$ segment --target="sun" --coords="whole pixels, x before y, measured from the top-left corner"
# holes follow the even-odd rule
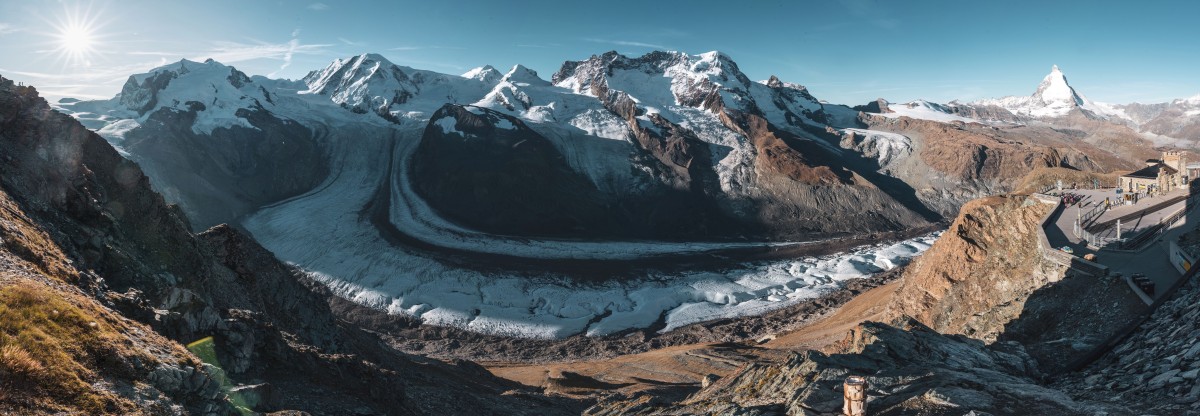
[[[99,14],[89,8],[78,7],[74,8],[65,8],[60,16],[47,27],[54,31],[49,34],[54,44],[49,52],[53,52],[69,66],[90,66],[93,59],[99,54],[102,38],[99,34],[100,25]]]
[[[63,28],[58,37],[59,45],[60,49],[69,54],[74,55],[86,55],[92,52],[94,37],[91,29],[85,26],[74,24]]]

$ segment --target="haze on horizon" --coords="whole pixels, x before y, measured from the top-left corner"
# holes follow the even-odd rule
[[[921,98],[939,102],[1030,94],[1053,64],[1062,68],[1075,88],[1096,102],[1161,102],[1200,94],[1195,68],[1200,67],[1200,45],[1192,28],[1200,3],[1179,1],[1132,4],[1110,1],[1040,3],[1035,1],[981,3],[848,0],[833,2],[747,2],[734,5],[720,2],[605,2],[602,8],[537,0],[517,6],[495,2],[440,3],[432,2],[313,1],[239,2],[68,1],[54,2],[7,2],[0,5],[0,74],[38,87],[48,97],[107,98],[117,93],[129,75],[182,59],[214,59],[253,75],[296,79],[336,59],[374,51],[401,65],[454,74],[487,64],[504,70],[518,63],[534,69],[547,80],[565,60],[579,60],[611,49],[633,57],[654,50],[677,50],[694,54],[717,49],[730,55],[748,76],[759,81],[773,75],[808,87],[817,98],[836,103],[859,104],[881,97],[900,102]]]

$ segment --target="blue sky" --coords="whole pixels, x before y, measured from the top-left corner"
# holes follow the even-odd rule
[[[1200,32],[1196,31],[1200,2],[1032,1],[671,1],[378,1],[168,1],[126,0],[118,1],[2,1],[0,9],[0,75],[34,85],[49,96],[108,97],[118,92],[127,75],[181,59],[213,58],[252,74],[296,79],[339,58],[374,51],[401,65],[456,74],[487,63],[503,70],[520,62],[548,79],[564,60],[577,60],[609,50],[637,56],[657,48],[698,53],[716,49],[728,53],[753,80],[772,76],[808,86],[813,95],[830,102],[856,104],[883,97],[896,102],[921,98],[938,101],[1031,94],[1053,63],[1059,65],[1075,88],[1093,100],[1109,102],[1157,102],[1200,94]],[[84,27],[83,34],[62,40],[69,27]]]

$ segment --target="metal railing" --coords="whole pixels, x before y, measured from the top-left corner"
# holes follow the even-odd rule
[[[1034,197],[1046,204],[1051,204],[1055,207],[1043,217],[1038,228],[1038,240],[1037,247],[1041,253],[1043,258],[1049,261],[1075,270],[1084,273],[1099,277],[1108,275],[1109,270],[1106,266],[1092,262],[1062,251],[1050,245],[1044,229],[1049,226],[1057,226],[1050,222],[1058,213],[1060,216],[1065,207],[1062,203],[1060,198],[1042,194],[1035,194]]]
[[[1155,224],[1136,233],[1131,237],[1120,242],[1119,248],[1126,250],[1131,250],[1139,247],[1147,241],[1152,239],[1168,230],[1170,225],[1175,223],[1189,212],[1198,196],[1194,195],[1189,197],[1184,207],[1180,209],[1168,216],[1161,219]]]
[[[1100,216],[1107,211],[1109,207],[1102,203],[1098,203],[1095,207],[1091,208],[1084,212],[1080,212],[1078,215],[1078,222],[1081,224],[1088,224]]]

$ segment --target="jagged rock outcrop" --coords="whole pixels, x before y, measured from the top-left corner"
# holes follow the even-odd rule
[[[676,402],[644,395],[611,398],[585,411],[589,415],[686,415],[697,414],[730,415],[841,415],[843,401],[842,383],[850,374],[867,378],[867,408],[871,415],[1020,414],[1090,415],[1100,412],[1123,414],[1130,411],[1124,407],[1076,401],[1064,393],[1039,385],[1036,381],[1041,375],[1034,360],[1016,342],[988,345],[967,337],[942,335],[906,317],[888,325],[870,322],[860,325],[829,353],[810,351],[795,354],[779,364],[751,364]]]
[[[1037,230],[1043,217],[1050,213],[1050,206],[1039,203],[1027,204],[1024,196],[996,196],[973,201],[963,206],[961,214],[931,249],[907,268],[891,309],[894,316],[909,315],[940,332],[962,334],[986,341],[994,341],[1004,329],[1004,325],[1021,313],[1023,302],[1014,302],[1040,287],[1063,278],[1064,268],[1043,259],[1038,248]]]
[[[889,316],[911,316],[939,332],[964,335],[987,342],[1019,341],[1038,362],[1043,371],[1051,374],[1073,369],[1104,348],[1109,341],[1138,320],[1146,308],[1122,281],[1110,277],[1087,275],[1047,259],[1038,244],[1043,219],[1050,215],[1052,206],[1023,195],[986,197],[966,204],[958,218],[928,252],[907,267],[889,309]],[[1064,346],[1063,339],[1073,340]],[[1109,305],[1098,309],[1094,305]]]
[[[18,87],[0,78],[0,185],[13,202],[5,212],[39,231],[17,239],[5,230],[5,255],[16,256],[78,287],[60,287],[49,299],[78,299],[80,290],[91,298],[93,314],[109,317],[98,328],[117,327],[136,334],[140,327],[120,315],[146,323],[158,333],[132,337],[125,350],[155,352],[166,367],[153,365],[157,361],[133,361],[132,368],[103,372],[126,384],[91,383],[83,393],[114,397],[112,404],[95,409],[81,405],[65,409],[87,413],[230,413],[237,404],[259,411],[290,409],[320,413],[452,414],[483,409],[505,414],[539,414],[569,412],[572,404],[525,396],[510,384],[497,380],[468,364],[450,364],[406,356],[388,348],[373,335],[339,322],[328,309],[329,292],[295,269],[283,264],[256,243],[224,225],[194,237],[188,230],[183,215],[150,188],[148,179],[134,163],[122,157],[104,140],[69,117],[54,111],[29,87]],[[195,357],[161,336],[182,344],[200,340],[213,351],[205,368]],[[28,402],[12,403],[20,413],[54,410]],[[85,350],[67,350],[66,356],[81,359],[108,354]],[[158,390],[125,388],[140,381]],[[100,364],[121,366],[124,359],[114,355],[115,363]],[[28,336],[24,329],[17,328],[16,338]],[[153,402],[136,402],[153,393]],[[259,398],[256,403],[244,401],[249,395]]]
[[[852,107],[853,110],[862,112],[873,113],[888,113],[892,111],[888,108],[890,103],[885,99],[880,98],[863,105],[859,105]]]

